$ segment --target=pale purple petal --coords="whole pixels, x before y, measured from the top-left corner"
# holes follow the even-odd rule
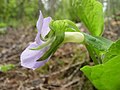
[[[35,69],[39,67],[45,65],[43,64],[49,60],[50,59],[48,59],[41,61],[37,61],[46,51],[47,49],[48,51],[48,47],[44,48],[40,50],[31,50],[29,49],[34,48],[40,46],[35,42],[32,43],[22,52],[21,57],[21,65],[25,67]]]
[[[41,32],[42,37],[44,38],[49,32],[50,31],[49,24],[51,22],[52,18],[50,17],[46,17],[48,18],[44,18],[43,23],[42,29]]]
[[[37,22],[36,25],[38,32],[41,31],[43,23],[44,18],[43,17],[42,12],[40,10],[40,14]]]
[[[50,56],[45,60],[36,62],[33,68],[32,66],[33,71],[34,70],[42,66],[47,62],[49,61],[47,60],[49,60],[51,56]]]
[[[32,68],[33,70],[39,67],[44,65],[49,59],[51,56],[51,54],[46,60],[40,61],[36,61],[43,56],[45,52],[49,49],[50,46],[44,47],[43,49],[39,50],[31,50],[29,49],[36,48],[42,44],[45,43],[45,42],[40,39],[40,34],[41,34],[43,38],[48,34],[50,30],[49,26],[50,20],[51,22],[51,17],[48,17],[44,19],[42,14],[40,10],[40,13],[39,18],[36,25],[36,26],[38,30],[38,32],[35,39],[35,42],[31,43],[22,53],[20,57],[21,59],[21,65],[28,68]]]
[[[42,39],[41,41],[40,36],[43,24],[44,19],[41,11],[40,12],[39,18],[36,25],[36,26],[38,30],[38,32],[36,36],[35,40],[37,44],[41,44],[42,43]]]

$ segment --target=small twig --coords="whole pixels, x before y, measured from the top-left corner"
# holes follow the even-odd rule
[[[78,66],[84,63],[84,61],[80,62],[79,62],[67,67],[66,67],[63,69],[59,71],[54,72],[48,75],[42,75],[39,77],[43,78],[46,77],[44,78],[54,76],[62,73],[70,69]]]
[[[68,81],[72,80],[75,75],[79,70],[81,66],[80,64],[74,71],[68,78]]]
[[[62,88],[66,88],[74,84],[79,82],[80,80],[80,78],[76,78],[78,79],[75,79],[72,81],[62,86]]]
[[[22,82],[20,80],[20,83],[18,89],[19,90],[24,90],[25,89]]]

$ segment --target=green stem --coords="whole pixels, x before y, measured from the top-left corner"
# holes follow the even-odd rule
[[[86,47],[90,55],[90,56],[95,64],[99,64],[99,63],[96,58],[94,52],[89,45],[86,45]]]
[[[49,39],[47,42],[46,42],[39,46],[35,48],[31,48],[30,50],[39,50],[47,46],[51,43],[53,42],[54,38]]]

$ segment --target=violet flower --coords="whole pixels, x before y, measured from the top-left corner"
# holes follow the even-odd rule
[[[40,34],[42,38],[46,38],[45,37],[49,32],[50,31],[49,24],[51,21],[52,20],[51,17],[43,18],[43,16],[41,12],[40,10],[40,12],[39,18],[36,25],[36,26],[38,30],[38,32],[36,36],[35,41],[31,43],[30,44],[22,53],[20,57],[21,61],[21,65],[24,67],[33,69],[34,70],[39,67],[44,65],[49,59],[51,56],[49,56],[46,60],[40,61],[36,61],[43,56],[45,52],[49,49],[49,45],[45,47],[41,48],[43,49],[37,50],[31,50],[31,48],[35,48],[45,43],[45,41],[44,41],[40,38]]]

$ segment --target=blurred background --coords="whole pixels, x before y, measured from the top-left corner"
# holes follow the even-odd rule
[[[56,53],[52,56],[51,60],[44,66],[34,71],[20,66],[20,55],[23,50],[27,47],[30,42],[34,41],[34,40],[36,33],[36,22],[38,18],[40,9],[45,17],[50,16],[55,20],[62,19],[69,19],[76,23],[76,24],[80,29],[81,31],[86,32],[87,32],[86,28],[84,26],[76,16],[74,12],[75,11],[72,7],[72,0],[0,0],[0,90],[96,90],[92,85],[90,82],[83,74],[79,69],[83,66],[86,65],[93,65],[93,63],[89,57],[89,55],[86,49],[83,45],[73,44],[75,43],[69,43],[65,44],[58,49]],[[103,35],[105,37],[114,41],[119,38],[120,34],[120,0],[98,0],[103,4],[103,8],[105,20],[105,31]]]
[[[79,22],[81,20],[78,20],[78,19],[74,13],[74,8],[70,7],[72,6],[72,2],[71,1],[73,0],[18,0],[20,1],[14,0],[0,0],[0,24],[2,23],[3,25],[3,23],[9,26],[18,26],[15,24],[21,24],[21,22],[24,22],[25,24],[25,20],[28,24],[28,22],[33,23],[35,23],[39,14],[39,10],[41,10],[43,12],[44,16],[51,16],[54,20],[59,19],[69,19],[75,22]],[[105,17],[111,17],[109,18],[119,19],[120,17],[120,0],[98,0],[103,4],[104,8],[103,10],[105,13]]]

